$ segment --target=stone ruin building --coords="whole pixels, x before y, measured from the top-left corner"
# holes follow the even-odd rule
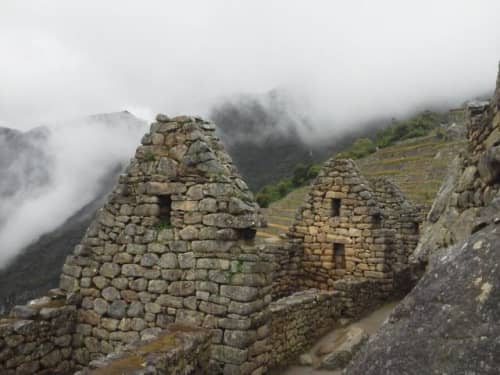
[[[296,220],[290,229],[289,236],[299,239],[303,249],[303,276],[301,280],[306,288],[333,289],[337,280],[368,280],[378,284],[381,292],[389,294],[399,287],[396,276],[402,273],[408,265],[408,259],[418,242],[419,230],[419,212],[403,195],[393,183],[386,179],[380,178],[370,181],[363,177],[355,163],[350,160],[332,158],[326,162],[306,197],[305,203],[296,213]]]
[[[325,164],[289,233],[290,239],[281,243],[260,242],[254,237],[262,219],[252,193],[238,174],[215,134],[215,125],[199,118],[158,115],[127,169],[81,241],[63,267],[59,289],[51,290],[49,295],[14,308],[9,317],[0,319],[0,373],[5,374],[181,374],[261,374],[296,357],[343,315],[357,316],[381,298],[387,298],[397,287],[396,274],[406,267],[409,255],[418,237],[418,215],[395,186],[384,180],[370,182],[363,178],[352,160],[331,160]]]

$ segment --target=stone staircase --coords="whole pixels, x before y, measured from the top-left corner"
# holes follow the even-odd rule
[[[279,201],[273,203],[267,208],[261,209],[268,222],[268,227],[258,229],[257,236],[264,238],[280,239],[280,235],[287,232],[294,219],[296,211],[303,202],[309,187],[305,186],[291,192],[285,197]]]

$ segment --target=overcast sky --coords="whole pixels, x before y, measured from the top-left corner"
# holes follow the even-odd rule
[[[148,119],[160,111],[171,115],[183,113],[206,115],[214,102],[237,93],[263,93],[276,87],[288,89],[302,99],[305,106],[320,118],[328,118],[330,127],[346,127],[378,115],[398,115],[423,103],[455,103],[476,94],[492,91],[500,57],[500,0],[457,0],[407,1],[401,0],[307,1],[205,0],[201,1],[49,0],[0,0],[0,122],[11,126],[25,128],[56,119],[126,109]]]

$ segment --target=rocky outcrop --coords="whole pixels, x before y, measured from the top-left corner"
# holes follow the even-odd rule
[[[498,104],[500,88],[497,88],[494,98],[489,102],[471,102],[467,107],[466,120],[468,147],[467,152],[457,157],[450,167],[449,172],[436,198],[428,215],[426,224],[415,252],[411,258],[414,263],[427,263],[429,255],[436,249],[452,245],[464,240],[477,229],[477,221],[483,207],[487,207],[498,194],[500,189],[500,114]]]
[[[500,346],[500,316],[498,307],[500,303],[500,253],[497,248],[500,241],[500,226],[492,224],[477,232],[467,240],[433,254],[431,258],[432,271],[425,274],[415,288],[396,308],[386,323],[370,341],[347,370],[348,375],[451,374],[498,374]]]
[[[351,327],[342,338],[338,344],[330,348],[326,347],[322,348],[322,352],[318,353],[324,355],[321,360],[320,369],[337,370],[345,368],[352,358],[365,343],[369,337],[367,333],[362,329],[358,327]]]
[[[467,108],[467,125],[468,151],[458,159],[441,189],[428,216],[427,227],[411,259],[417,264],[426,266],[425,272],[417,285],[397,307],[379,331],[368,343],[347,369],[348,375],[412,374],[498,374],[500,346],[500,316],[498,307],[500,303],[500,253],[498,249],[500,242],[500,210],[499,185],[500,168],[498,147],[500,143],[500,115],[498,103],[500,92],[500,71],[495,96],[490,102],[471,103]]]

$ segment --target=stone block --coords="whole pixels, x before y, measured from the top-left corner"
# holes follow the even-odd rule
[[[221,296],[224,296],[236,301],[245,302],[252,301],[256,299],[259,295],[259,289],[257,288],[245,286],[239,286],[223,285],[220,289]]]

